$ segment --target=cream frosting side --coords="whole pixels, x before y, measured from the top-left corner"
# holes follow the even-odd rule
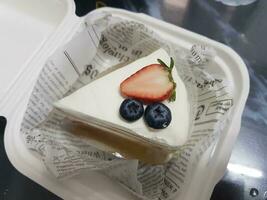
[[[167,128],[158,130],[152,129],[147,126],[142,118],[132,123],[127,122],[120,117],[119,112],[120,103],[125,99],[120,94],[119,87],[121,82],[140,69],[150,64],[157,63],[157,59],[163,60],[166,64],[170,64],[170,58],[166,51],[162,49],[160,49],[143,58],[137,60],[98,79],[76,91],[72,94],[55,103],[55,107],[67,112],[73,111],[76,113],[80,113],[112,123],[116,125],[119,125],[132,130],[137,134],[155,141],[173,146],[178,146],[184,144],[187,140],[189,128],[189,103],[186,89],[184,84],[178,75],[175,67],[173,70],[173,78],[177,85],[176,90],[176,101],[172,102],[164,101],[163,103],[170,108],[172,115],[172,120],[170,124]]]

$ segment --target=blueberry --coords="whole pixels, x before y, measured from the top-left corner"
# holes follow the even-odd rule
[[[146,108],[144,116],[146,122],[148,126],[153,128],[156,129],[162,129],[167,127],[170,123],[172,119],[171,112],[169,108],[165,105],[161,103],[155,103],[148,105]]]
[[[131,99],[125,99],[121,104],[120,109],[119,111],[121,116],[126,120],[132,122],[137,120],[142,117],[142,116],[144,112],[143,103],[137,100]]]

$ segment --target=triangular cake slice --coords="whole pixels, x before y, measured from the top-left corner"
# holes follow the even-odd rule
[[[95,127],[105,127],[105,129],[119,130],[129,136],[138,137],[148,140],[153,143],[153,142],[175,147],[182,145],[185,143],[188,137],[189,125],[189,104],[187,92],[184,84],[180,78],[175,67],[172,71],[172,75],[173,79],[176,83],[176,100],[172,102],[166,100],[162,102],[164,104],[171,110],[172,120],[167,128],[158,130],[148,127],[143,118],[141,118],[133,123],[130,123],[122,119],[119,113],[119,110],[121,103],[124,99],[120,92],[120,85],[125,79],[144,67],[159,62],[156,60],[160,59],[165,63],[170,63],[170,58],[167,52],[163,49],[159,49],[151,54],[135,61],[104,76],[92,82],[66,97],[55,103],[55,107],[69,114],[73,117],[79,118],[85,120],[90,124],[94,124]]]

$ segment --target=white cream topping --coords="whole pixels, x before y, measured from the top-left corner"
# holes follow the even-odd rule
[[[172,102],[164,101],[163,103],[170,108],[172,116],[172,120],[170,124],[167,128],[158,130],[152,129],[147,126],[142,118],[132,123],[127,122],[120,117],[119,110],[121,103],[124,99],[121,95],[119,89],[120,83],[134,73],[144,67],[157,62],[157,58],[163,60],[166,64],[170,64],[170,58],[166,51],[162,49],[160,49],[143,58],[137,60],[98,79],[83,87],[72,94],[55,103],[55,107],[56,107],[64,111],[79,114],[79,113],[102,120],[130,129],[136,133],[136,134],[152,140],[172,146],[179,146],[185,143],[188,137],[189,125],[189,103],[186,89],[184,84],[178,75],[177,70],[174,68],[172,73],[174,81],[176,82],[176,101]]]

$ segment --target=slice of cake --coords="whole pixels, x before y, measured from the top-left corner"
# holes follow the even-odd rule
[[[180,78],[174,65],[173,61],[165,50],[159,49],[151,54],[135,61],[100,78],[81,88],[75,92],[55,103],[55,107],[63,111],[73,118],[91,126],[95,129],[100,129],[107,134],[114,134],[117,136],[168,148],[176,148],[185,143],[189,133],[189,103],[186,89],[184,84]]]

